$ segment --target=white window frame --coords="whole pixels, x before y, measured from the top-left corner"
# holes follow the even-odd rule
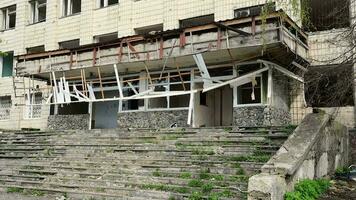
[[[35,94],[29,94],[31,95],[26,94],[25,97],[27,103],[24,107],[24,111],[23,113],[24,115],[24,119],[39,119],[41,118],[42,110],[42,93],[37,93]],[[41,95],[39,99],[37,99],[39,95]],[[28,99],[28,96],[30,96],[30,99]]]
[[[1,9],[3,17],[2,24],[2,30],[14,29],[16,26],[16,19],[17,15],[16,17],[17,6],[16,5],[12,5]],[[10,21],[10,15],[12,15],[15,14],[15,26],[13,27],[9,27]],[[15,7],[14,11],[10,11],[10,8],[14,7]]]
[[[65,17],[73,15],[79,14],[82,12],[74,13],[73,12],[73,2],[76,0],[63,0],[61,1],[62,3],[62,16]],[[81,3],[82,5],[82,2]]]
[[[11,119],[11,115],[12,101],[11,96],[0,96],[0,121],[4,121],[9,120]],[[10,101],[8,102],[4,102],[3,98],[10,98]]]
[[[262,106],[267,104],[263,103],[264,95],[263,89],[264,87],[263,77],[262,74],[260,74],[255,76],[256,80],[258,77],[260,80],[260,86],[261,90],[260,88],[261,101],[260,103],[244,104],[239,104],[238,101],[238,93],[237,89],[238,87],[234,87],[233,89],[234,103],[234,107],[241,107],[258,106]],[[240,87],[242,86],[238,86]]]
[[[46,15],[47,13],[47,1],[44,1],[46,2],[40,4],[39,1],[40,0],[32,0],[31,2],[30,0],[31,8],[31,22],[32,24],[46,21],[47,16],[45,17],[46,18],[40,21],[39,18],[39,9],[45,7],[46,11]]]
[[[102,0],[97,0],[97,8],[105,8],[106,7],[115,5],[119,4],[119,0],[118,1],[118,2],[114,4],[108,5],[109,0],[103,0],[104,1],[104,5],[102,6],[101,7],[101,2]]]

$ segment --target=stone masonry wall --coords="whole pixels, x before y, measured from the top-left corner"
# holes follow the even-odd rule
[[[354,130],[350,130],[350,149],[351,147],[350,152],[350,164],[356,165],[356,129],[352,129]]]
[[[255,200],[259,199],[268,200],[283,200],[285,192],[291,191],[299,180],[306,179],[312,179],[321,178],[333,174],[337,167],[347,166],[349,162],[349,135],[347,127],[333,120],[331,116],[327,114],[322,114],[314,113],[306,116],[303,121],[278,151],[262,168],[262,173],[255,175],[249,179],[248,192],[248,200]]]
[[[290,113],[287,111],[270,106],[262,105],[258,105],[260,106],[237,107],[233,108],[233,122],[234,126],[271,126],[286,125],[290,123],[291,121]]]
[[[55,130],[75,130],[73,129],[80,130],[85,130],[89,129],[89,114],[84,114],[82,115],[50,115],[48,118],[48,129]]]
[[[118,126],[121,128],[129,128],[127,127],[134,128],[166,128],[170,127],[173,123],[177,123],[178,127],[187,127],[188,110],[177,110],[173,111],[155,111],[139,112],[135,112],[119,113],[118,116]]]

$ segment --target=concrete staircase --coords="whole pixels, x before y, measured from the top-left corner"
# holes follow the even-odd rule
[[[25,193],[35,195],[50,195],[61,196],[65,199],[158,199],[245,199],[248,179],[252,175],[258,173],[261,167],[281,145],[287,138],[292,129],[283,127],[255,128],[245,127],[232,132],[229,128],[205,129],[174,129],[164,130],[142,129],[47,132],[36,131],[28,132],[7,132],[0,134],[0,187],[3,191]]]

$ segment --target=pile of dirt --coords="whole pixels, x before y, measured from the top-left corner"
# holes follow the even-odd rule
[[[332,185],[327,192],[327,193],[322,196],[319,200],[351,200],[356,199],[356,181],[347,181],[337,180],[333,180],[332,183]]]

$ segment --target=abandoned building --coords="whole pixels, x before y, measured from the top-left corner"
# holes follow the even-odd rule
[[[0,100],[0,129],[7,130],[33,129],[48,130],[91,130],[123,128],[180,128],[234,127],[267,127],[298,126],[316,107],[328,113],[336,112],[335,119],[347,127],[355,127],[354,50],[349,51],[351,43],[341,36],[350,29],[356,4],[347,0],[312,0],[308,1],[286,0],[191,0],[152,0],[95,0],[91,1],[73,0],[0,0]],[[331,99],[330,92],[324,92],[323,88],[340,86],[335,83],[344,77],[346,81],[340,87],[346,89],[338,101],[324,101]],[[346,79],[343,74],[331,73],[322,77],[317,84],[309,84],[308,74],[323,74],[326,68],[328,72],[342,71],[351,76]],[[309,12],[308,20],[309,24],[305,24],[305,7]],[[339,11],[334,16],[329,15],[335,10]],[[339,164],[347,161],[340,159]]]

